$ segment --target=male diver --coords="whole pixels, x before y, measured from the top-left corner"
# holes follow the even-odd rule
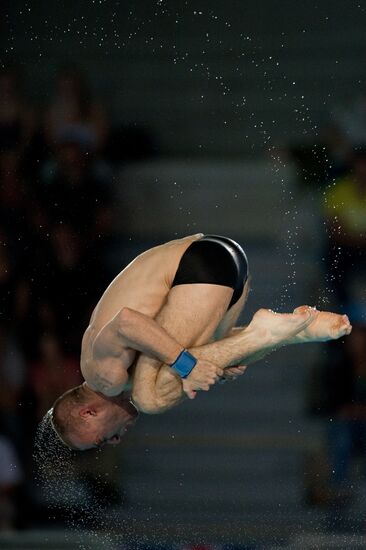
[[[235,326],[246,299],[249,287],[247,257],[238,243],[224,236],[196,234],[155,247],[136,257],[110,284],[97,304],[82,340],[81,369],[85,382],[60,396],[48,413],[53,427],[61,441],[72,449],[82,450],[119,443],[129,424],[134,423],[140,411],[149,414],[161,413],[179,403],[185,395],[192,399],[200,389],[206,391],[219,380],[233,378],[243,373],[247,365],[279,347],[290,344],[336,339],[351,333],[351,326],[347,317],[302,306],[287,315],[263,309],[256,312],[248,327],[240,328]]]

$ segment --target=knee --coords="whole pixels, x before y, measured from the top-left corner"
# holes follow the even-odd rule
[[[136,406],[137,406],[138,410],[145,414],[158,414],[161,410],[161,406],[158,399],[150,393],[134,389],[132,393],[132,399]]]

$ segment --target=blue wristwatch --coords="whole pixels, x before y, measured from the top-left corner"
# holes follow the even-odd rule
[[[179,374],[181,378],[186,378],[190,373],[197,363],[197,359],[191,354],[187,350],[183,350],[179,355],[173,364],[171,364],[171,368],[172,368]]]

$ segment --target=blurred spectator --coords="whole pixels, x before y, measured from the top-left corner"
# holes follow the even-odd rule
[[[23,389],[26,375],[26,365],[23,357],[17,344],[14,335],[10,332],[9,326],[1,324],[0,327],[0,374],[1,378],[0,391],[0,431],[10,437],[20,450],[23,444],[23,428],[19,408],[19,404]]]
[[[29,144],[34,133],[35,127],[35,119],[33,111],[29,106],[29,102],[24,99],[21,88],[19,76],[14,68],[7,68],[0,71],[0,153],[9,150],[15,151],[19,154],[23,153],[25,149]]]
[[[38,356],[39,340],[42,334],[50,331],[57,334],[63,347],[73,354],[78,354],[80,350],[80,340],[89,318],[97,296],[101,289],[99,283],[102,271],[97,265],[97,260],[87,250],[81,234],[69,223],[50,225],[50,235],[47,243],[48,247],[44,249],[47,253],[46,258],[35,258],[35,262],[29,269],[35,275],[29,282],[29,302],[27,316],[22,333],[28,357],[33,359]]]
[[[366,148],[359,147],[352,152],[350,171],[325,190],[323,204],[328,235],[326,258],[328,286],[334,293],[335,307],[342,310],[349,315],[353,328],[352,334],[344,340],[332,343],[332,347],[328,347],[327,362],[322,368],[322,375],[318,377],[317,396],[309,396],[313,402],[313,412],[322,413],[327,417],[327,456],[329,465],[327,482],[323,488],[319,478],[311,489],[314,503],[345,505],[349,502],[352,492],[351,460],[361,451],[364,455],[366,448],[366,294],[364,282],[366,275]],[[366,476],[366,462],[363,461],[364,474]]]
[[[66,67],[58,74],[54,95],[46,114],[44,129],[46,140],[51,150],[56,149],[61,142],[70,141],[78,143],[81,148],[90,151],[103,151],[108,135],[108,127],[104,110],[102,106],[92,98],[91,92],[82,73],[77,69],[70,67]]]
[[[361,146],[366,147],[366,94],[363,94],[350,101],[347,105],[334,107],[329,126],[326,133],[326,140],[328,151],[332,167],[332,173],[334,177],[340,176],[349,170],[352,160],[352,152],[355,146]]]
[[[74,230],[77,236],[84,263],[88,257],[87,264],[83,265],[85,273],[90,262],[103,265],[103,269],[99,269],[93,274],[94,287],[101,290],[103,286],[107,284],[113,275],[110,270],[108,255],[115,239],[114,224],[114,213],[111,199],[112,187],[111,183],[112,179],[110,171],[97,162],[93,156],[83,151],[79,145],[73,142],[66,142],[59,145],[56,158],[48,163],[48,170],[44,170],[42,182],[39,187],[39,191],[41,211],[46,214],[47,232],[50,237],[56,225],[66,225]]]
[[[32,109],[22,94],[18,76],[14,70],[3,70],[0,76],[0,377],[0,529],[29,524],[34,504],[33,468],[31,456],[37,424],[59,394],[80,382],[79,354],[81,338],[96,301],[114,274],[110,260],[115,248],[114,214],[112,208],[112,173],[103,156],[109,135],[104,109],[94,100],[81,74],[74,70],[64,69],[60,74],[54,97],[49,106],[41,133]],[[97,469],[92,455],[87,468],[80,458],[80,470],[87,476],[84,481],[93,495],[101,492],[100,479],[106,460],[112,466],[106,469],[116,471],[119,455],[106,455],[98,459]],[[110,478],[104,488],[106,506],[113,499],[120,502],[119,480]]]
[[[28,191],[27,186],[21,174],[20,161],[20,157],[15,150],[10,150],[0,153],[0,214],[1,224],[11,239],[14,247],[20,248],[27,232],[27,220],[26,220],[28,204]]]
[[[321,415],[326,419],[325,442],[325,449],[318,449],[309,456],[307,467],[306,486],[308,503],[314,505],[330,505],[343,506],[349,504],[354,495],[355,473],[352,467],[357,457],[361,462],[360,474],[366,479],[366,335],[366,321],[354,316],[352,320],[354,324],[352,333],[344,340],[333,342],[333,346],[328,348],[327,362],[317,369],[317,376],[312,378],[308,399],[313,414]]]
[[[351,313],[352,308],[359,307],[366,299],[363,291],[366,272],[366,149],[356,149],[352,158],[352,169],[350,173],[338,181],[325,192],[324,206],[328,235],[327,266],[330,286],[335,292],[336,297],[341,307],[347,312]]]
[[[43,173],[43,182],[40,189],[41,203],[47,212],[52,223],[69,223],[78,228],[89,240],[93,240],[98,233],[107,234],[111,231],[110,201],[109,196],[110,173],[101,171],[100,166],[95,164],[91,155],[84,151],[80,145],[74,141],[65,141],[60,143],[56,151],[56,156],[53,162],[49,162]]]
[[[363,464],[362,476],[366,476],[366,463],[365,459],[366,445],[366,324],[356,324],[351,335],[345,340],[343,347],[339,346],[337,358],[328,373],[325,385],[327,400],[327,407],[330,418],[327,424],[327,437],[330,472],[329,473],[329,494],[330,502],[346,503],[353,493],[353,480],[350,467],[355,456],[362,456]]]
[[[16,507],[16,492],[23,480],[23,474],[17,456],[16,451],[10,440],[0,435],[0,531],[9,530],[14,529],[17,514]]]
[[[26,215],[28,231],[24,250],[23,267],[24,283],[28,289],[26,300],[26,318],[22,328],[22,341],[29,359],[35,359],[39,335],[49,329],[60,335],[63,346],[70,346],[70,352],[79,353],[81,335],[90,315],[92,306],[110,277],[109,269],[100,269],[109,241],[113,236],[113,219],[110,203],[109,179],[96,168],[91,155],[85,153],[77,143],[65,142],[58,147],[56,160],[49,164],[49,170],[44,172],[43,180],[39,182],[37,195],[33,195],[28,201],[31,206]]]
[[[18,327],[26,305],[26,289],[22,283],[19,256],[19,251],[16,255],[14,242],[4,230],[0,228],[0,375],[1,379],[0,390],[0,432],[10,438],[22,459],[27,452],[24,446],[24,430],[23,415],[24,411],[19,405],[22,398],[26,376],[26,362],[20,346],[21,340]]]
[[[16,326],[17,317],[22,305],[18,295],[19,283],[20,274],[15,261],[16,260],[14,241],[4,229],[0,225],[0,325],[9,328]]]
[[[30,366],[30,385],[36,400],[37,411],[36,415],[39,422],[46,412],[52,405],[57,397],[68,389],[81,383],[81,378],[79,360],[78,355],[71,355],[63,350],[59,340],[55,334],[49,333],[45,333],[40,337],[39,344],[38,357]]]

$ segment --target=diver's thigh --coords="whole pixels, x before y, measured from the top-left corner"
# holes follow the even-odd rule
[[[208,342],[213,336],[217,327],[224,316],[232,297],[233,292],[231,288],[221,285],[202,283],[175,285],[170,291],[166,302],[155,319],[159,325],[163,328],[185,348],[202,345]],[[136,362],[133,380],[133,396],[141,403],[149,403],[152,397],[163,389],[174,397],[175,402],[179,402],[183,393],[181,379],[174,370],[151,357],[141,354]]]
[[[239,299],[225,314],[223,318],[219,324],[215,333],[215,339],[218,340],[224,338],[236,324],[240,315],[244,308],[248,295],[250,287],[250,279],[246,279],[248,280],[245,282],[242,294]]]
[[[156,321],[174,338],[185,347],[197,346],[206,343],[210,340],[219,324],[225,315],[233,293],[233,289],[225,286],[213,284],[200,283],[176,285],[169,292],[167,300],[165,304],[157,316]]]

